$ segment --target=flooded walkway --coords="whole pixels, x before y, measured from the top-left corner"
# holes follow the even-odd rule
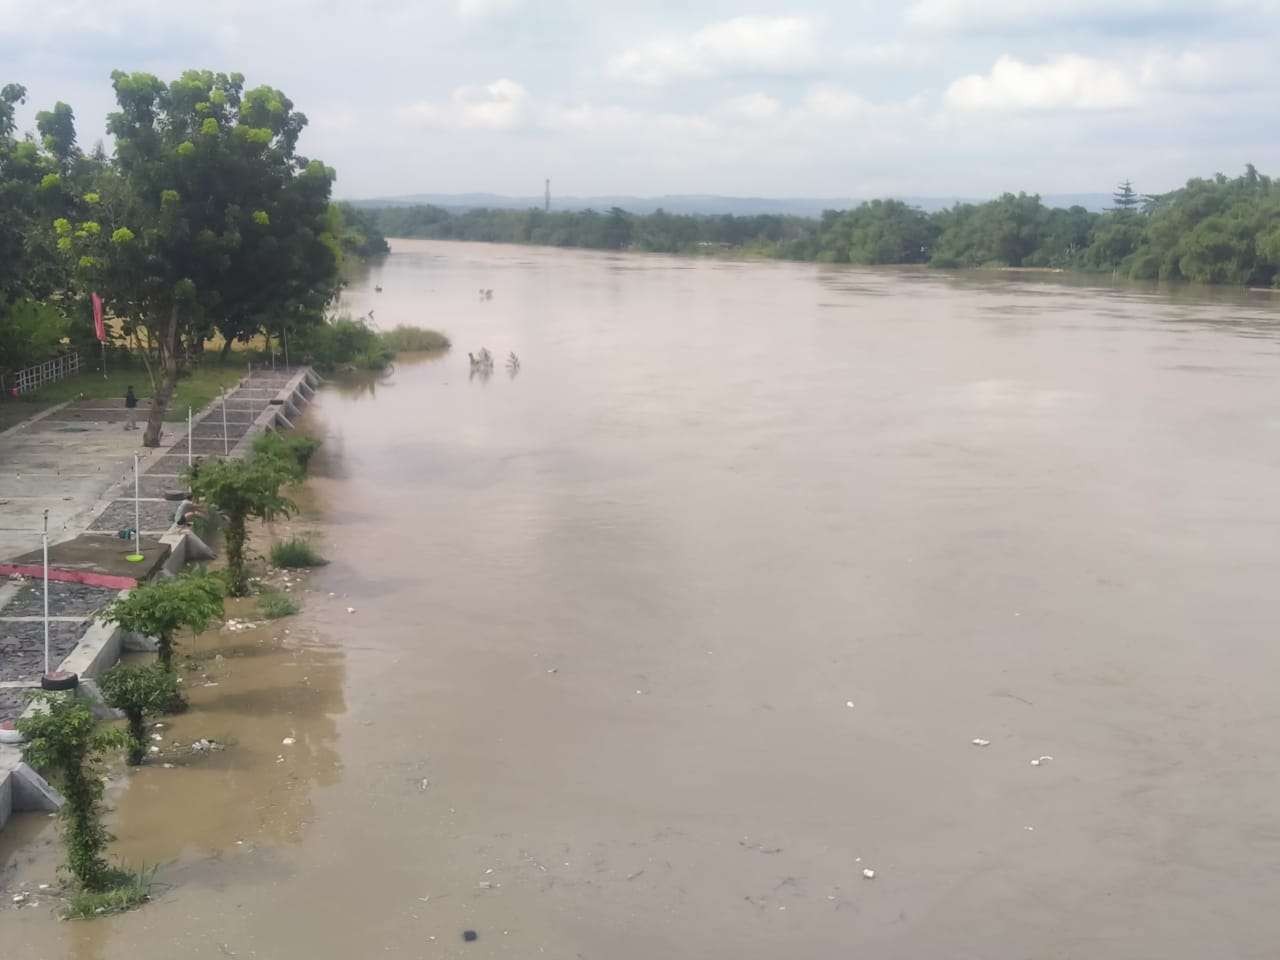
[[[226,741],[226,752],[126,774],[112,790],[120,856],[160,864],[167,885],[144,911],[91,924],[57,924],[44,909],[0,910],[0,954],[85,960],[251,957],[828,957],[1270,957],[1280,929],[1269,904],[1280,890],[1272,799],[1280,789],[1279,721],[1268,708],[1280,657],[1275,646],[1280,417],[1274,411],[1278,313],[1267,297],[775,264],[737,264],[431,243],[403,243],[347,305],[384,323],[425,322],[447,330],[456,350],[439,361],[405,361],[386,379],[327,387],[307,418],[324,436],[304,518],[333,562],[298,585],[306,609],[294,620],[201,638],[190,678],[193,706],[165,736]],[[57,859],[47,824],[24,825],[26,845],[0,836],[5,884],[47,878]],[[519,375],[470,378],[465,352],[521,356]]]

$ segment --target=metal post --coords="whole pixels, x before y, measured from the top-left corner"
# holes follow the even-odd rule
[[[227,421],[226,402],[225,389],[220,386],[220,391],[222,402],[222,417],[224,437],[224,456],[229,455],[229,450],[227,428]]]
[[[290,365],[289,360],[289,352],[287,332],[287,322],[282,328],[283,340],[284,360],[286,369],[288,369]]]
[[[188,412],[188,445],[187,458],[188,468],[190,469],[192,465],[192,409],[189,405]]]
[[[44,676],[48,676],[50,672],[49,606],[48,567],[48,510],[47,507],[44,511],[44,528],[42,537],[43,553],[43,585],[44,595],[43,599],[44,631]]]
[[[141,556],[142,553],[140,545],[140,502],[139,491],[140,487],[139,476],[139,455],[135,452],[134,457],[135,487],[135,554]]]

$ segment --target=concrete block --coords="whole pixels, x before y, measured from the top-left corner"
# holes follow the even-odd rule
[[[61,794],[51,786],[28,764],[22,762],[17,765],[11,777],[13,791],[12,802],[12,810],[22,812],[55,812],[61,809],[65,801]]]

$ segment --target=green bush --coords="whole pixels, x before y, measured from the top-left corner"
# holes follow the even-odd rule
[[[138,765],[144,760],[147,749],[145,718],[168,711],[181,697],[176,675],[158,663],[135,667],[121,663],[107,671],[98,681],[107,704],[125,713],[128,724],[129,740],[127,762],[131,765]]]
[[[273,457],[291,465],[296,465],[299,474],[305,473],[311,458],[321,445],[321,440],[297,433],[283,434],[277,431],[269,431],[259,435],[252,444],[254,456]]]
[[[332,370],[342,366],[357,365],[380,369],[390,363],[395,354],[383,343],[379,333],[362,320],[353,320],[349,317],[339,317],[309,327],[295,335],[294,348],[307,362],[322,370]]]
[[[434,352],[446,350],[451,347],[451,342],[447,336],[435,330],[412,326],[398,325],[394,329],[380,333],[383,343],[394,352]]]
[[[27,763],[54,776],[66,801],[60,811],[64,823],[63,838],[67,853],[67,868],[82,890],[102,892],[112,887],[115,873],[103,857],[106,846],[113,838],[102,823],[103,761],[108,753],[126,746],[127,736],[122,730],[99,727],[86,703],[73,696],[42,694],[38,701],[40,708],[18,720],[17,728],[27,740],[22,753]]]
[[[269,520],[279,515],[288,516],[295,508],[292,502],[279,491],[283,485],[298,478],[300,474],[295,463],[271,456],[254,456],[244,460],[219,460],[202,466],[188,475],[191,491],[195,499],[220,512],[225,519],[224,540],[227,561],[226,582],[231,596],[245,596],[248,592],[248,580],[244,550],[248,538],[247,521],[251,518]]]
[[[160,665],[171,673],[175,632],[184,627],[199,633],[222,616],[223,581],[212,574],[197,572],[136,587],[125,596],[114,601],[99,614],[104,621],[116,623],[127,631],[157,638]]]
[[[261,614],[270,619],[276,619],[296,614],[301,608],[297,601],[289,595],[279,591],[269,591],[261,594],[258,598],[258,607]]]
[[[299,537],[294,537],[273,544],[269,554],[272,565],[281,568],[305,568],[322,566],[328,562],[316,551],[309,541]]]

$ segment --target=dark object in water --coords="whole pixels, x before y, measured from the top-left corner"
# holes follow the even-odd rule
[[[478,940],[478,935],[476,931],[472,930],[465,930],[463,933],[463,940],[467,942],[472,942]]]

